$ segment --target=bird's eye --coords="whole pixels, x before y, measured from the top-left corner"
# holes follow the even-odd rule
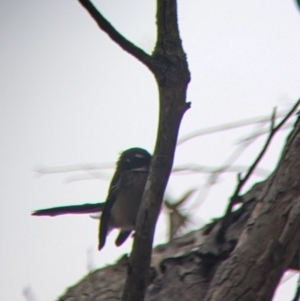
[[[144,158],[144,155],[142,154],[137,153],[136,155],[135,153],[135,157],[140,158]]]

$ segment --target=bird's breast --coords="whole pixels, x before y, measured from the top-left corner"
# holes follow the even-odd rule
[[[146,182],[148,173],[144,172],[138,172],[126,171],[122,176],[118,184],[117,190],[117,194],[116,199],[110,213],[110,227],[115,228],[120,228],[126,230],[130,230],[134,229],[136,220]]]

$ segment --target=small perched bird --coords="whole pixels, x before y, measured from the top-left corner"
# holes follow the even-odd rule
[[[40,216],[54,216],[64,214],[73,214],[103,212],[100,219],[99,238],[99,251],[105,246],[106,237],[110,230],[116,228],[121,229],[115,243],[118,247],[126,240],[134,229],[137,215],[148,175],[151,161],[151,155],[145,150],[141,148],[132,148],[122,152],[116,166],[116,170],[110,184],[107,198],[105,203],[87,204],[49,208],[34,211],[31,215]]]

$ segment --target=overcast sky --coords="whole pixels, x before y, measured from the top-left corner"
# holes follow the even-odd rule
[[[23,289],[28,287],[38,301],[53,300],[87,274],[87,264],[96,267],[113,262],[131,248],[131,240],[119,249],[114,246],[115,233],[111,234],[103,251],[97,252],[97,238],[98,222],[87,216],[68,216],[53,218],[30,217],[31,210],[60,205],[104,201],[107,193],[108,181],[97,179],[66,183],[67,174],[37,176],[33,169],[39,166],[53,167],[87,163],[100,163],[115,162],[121,150],[136,146],[145,148],[152,152],[155,139],[158,109],[157,90],[153,77],[146,68],[112,42],[97,27],[78,1],[44,0],[1,0],[0,5],[0,93],[1,97],[0,133],[1,145],[0,194],[1,208],[0,259],[1,281],[0,300],[24,300]],[[300,14],[292,0],[284,1],[258,0],[249,1],[231,0],[226,1],[216,0],[211,1],[183,0],[179,2],[179,25],[192,76],[188,91],[188,101],[192,102],[192,108],[185,114],[180,131],[180,137],[196,130],[270,114],[275,105],[279,111],[288,109],[300,97]],[[125,0],[96,0],[95,4],[119,31],[150,54],[155,40],[155,1]],[[175,165],[194,163],[214,167],[222,165],[234,151],[238,140],[253,132],[253,126],[196,138],[177,147]],[[197,228],[212,218],[222,214],[235,185],[236,173],[226,173],[219,178],[202,205],[195,211],[189,229]],[[168,192],[173,198],[179,198],[187,189],[203,186],[207,178],[206,174],[171,176]],[[283,130],[277,137],[260,167],[270,171],[274,168],[288,132]],[[263,143],[263,138],[249,148],[238,161],[238,165],[249,166]],[[166,241],[166,222],[163,213],[156,231],[156,243]],[[295,279],[285,286],[283,294],[278,294],[275,300],[289,300],[294,293]],[[254,176],[248,187],[264,177]],[[192,202],[199,199],[204,190],[200,190]],[[109,178],[113,170],[105,170]]]

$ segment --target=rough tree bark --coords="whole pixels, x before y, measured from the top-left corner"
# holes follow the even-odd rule
[[[204,229],[192,232],[174,241],[170,250],[167,245],[158,247],[153,251],[152,260],[152,268],[149,272],[150,283],[147,289],[146,300],[245,300],[271,300],[276,287],[282,274],[288,269],[295,269],[300,270],[300,246],[299,242],[300,210],[300,119],[298,118],[294,128],[287,141],[281,158],[276,169],[266,180],[255,185],[243,197],[243,206],[233,213],[231,223],[226,232],[225,239],[222,243],[218,243],[217,239],[222,219],[216,221],[208,225]],[[123,257],[117,264],[93,272],[75,286],[71,288],[58,300],[63,301],[77,300],[82,301],[119,300],[123,290],[128,262],[127,257]]]

